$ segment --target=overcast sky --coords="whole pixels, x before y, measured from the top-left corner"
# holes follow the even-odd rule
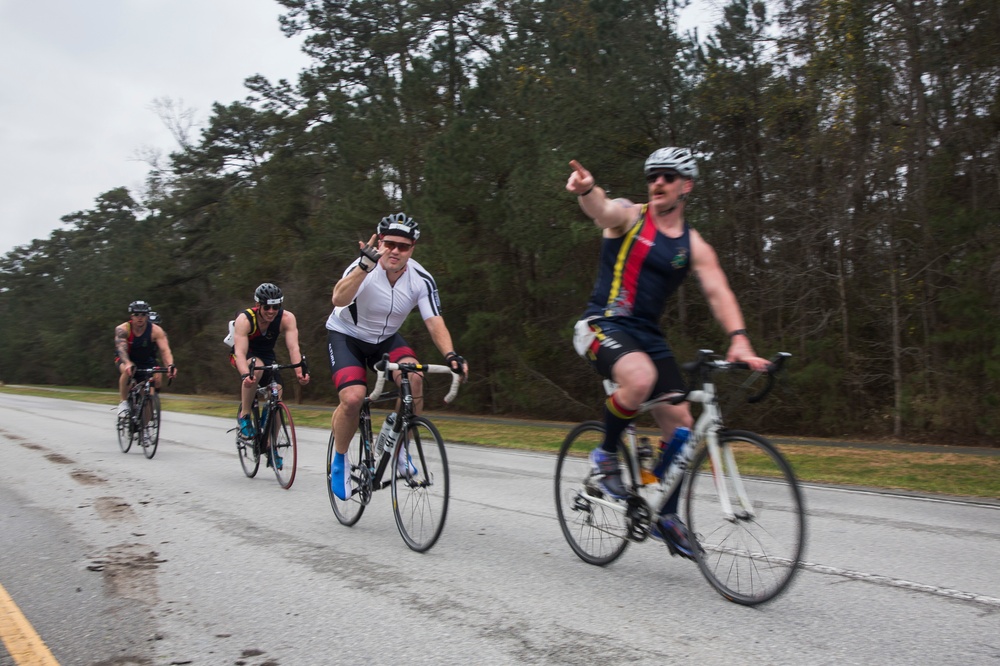
[[[194,111],[199,126],[209,117],[213,102],[226,104],[246,98],[243,80],[258,73],[273,81],[283,78],[293,80],[308,63],[297,41],[282,36],[278,23],[281,7],[273,0],[0,0],[0,256],[37,238],[47,239],[64,215],[92,208],[97,195],[119,186],[140,190],[149,167],[137,158],[144,150],[154,149],[166,154],[178,147],[153,108],[154,100],[168,98]],[[682,27],[719,16],[720,0],[698,0],[682,17]]]

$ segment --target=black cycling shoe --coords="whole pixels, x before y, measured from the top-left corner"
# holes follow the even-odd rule
[[[679,555],[685,558],[695,560],[694,549],[697,545],[692,545],[693,541],[686,526],[676,514],[663,514],[655,521],[650,532],[651,537],[662,541],[667,545],[672,555]]]

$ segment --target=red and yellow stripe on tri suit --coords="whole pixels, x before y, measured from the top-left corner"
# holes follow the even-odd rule
[[[617,326],[662,336],[659,325],[668,298],[682,283],[690,268],[690,229],[685,223],[681,237],[670,238],[657,230],[647,206],[643,206],[640,221],[620,238],[605,238],[602,243],[598,276],[584,316],[607,318]]]

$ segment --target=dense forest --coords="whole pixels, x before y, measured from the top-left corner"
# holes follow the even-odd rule
[[[423,232],[415,256],[438,281],[447,323],[473,374],[456,407],[471,414],[508,414],[572,420],[597,416],[602,393],[596,375],[572,350],[570,334],[594,281],[600,235],[564,188],[571,158],[580,160],[612,195],[643,200],[642,162],[663,144],[695,149],[701,174],[687,208],[687,219],[714,245],[742,305],[757,352],[795,355],[774,400],[740,413],[740,425],[787,434],[886,437],[969,444],[1000,443],[1000,5],[994,0],[734,0],[710,35],[677,34],[675,0],[279,0],[283,32],[301,36],[312,64],[292,82],[249,77],[245,100],[215,105],[205,127],[194,128],[186,111],[164,103],[159,109],[179,143],[168,159],[153,159],[142,192],[122,187],[97,195],[92,208],[65,215],[63,228],[0,259],[0,381],[112,387],[114,382],[112,334],[132,299],[147,299],[162,316],[180,372],[174,392],[237,394],[222,341],[227,323],[263,280],[279,284],[299,322],[303,349],[311,359],[314,379],[299,398],[334,403],[324,349],[331,288],[383,215],[402,209],[419,221]],[[668,308],[663,326],[682,358],[701,348],[725,349],[726,341],[692,278]],[[441,362],[416,313],[402,331],[429,362]]]

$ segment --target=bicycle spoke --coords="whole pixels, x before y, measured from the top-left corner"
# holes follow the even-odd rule
[[[334,452],[334,439],[332,433],[329,439],[326,463],[326,487],[332,510],[340,523],[347,526],[351,526],[357,523],[371,497],[371,477],[367,467],[364,463],[363,448],[363,443],[360,436],[356,434],[346,455],[349,467],[353,492],[352,496],[346,500],[339,500],[333,492],[331,485],[331,468]]]
[[[628,523],[623,503],[610,500],[597,488],[591,473],[590,452],[603,443],[605,426],[599,422],[587,422],[579,425],[568,434],[558,455],[555,478],[555,499],[559,523],[565,537],[576,554],[590,564],[605,565],[617,559],[628,546]],[[628,470],[623,468],[623,480],[627,486],[630,482]]]
[[[157,450],[159,438],[160,416],[160,406],[158,394],[154,394],[146,397],[142,405],[142,425],[139,433],[140,441],[145,456],[149,459],[153,458]]]
[[[259,456],[255,450],[255,438],[243,438],[237,429],[236,438],[236,444],[241,466],[245,474],[249,478],[253,478],[256,474],[259,468],[260,461]],[[252,417],[254,423],[255,431],[257,426],[255,413]]]
[[[117,418],[116,428],[119,445],[122,452],[127,453],[131,448],[133,437],[133,431],[131,427],[131,414],[129,410],[123,414],[119,414]]]
[[[297,460],[297,444],[294,426],[291,415],[284,403],[278,403],[277,414],[272,414],[270,449],[271,462],[279,484],[286,489],[290,488],[295,479]]]
[[[436,427],[429,420],[414,416],[401,436],[395,450],[395,456],[391,461],[393,509],[400,534],[411,549],[422,552],[431,548],[440,536],[446,519],[449,500],[449,475],[444,442]]]
[[[752,433],[724,430],[720,435],[721,463],[723,468],[714,476],[706,449],[694,461],[686,495],[688,526],[703,548],[697,559],[701,571],[713,586],[726,598],[745,605],[756,605],[773,599],[786,589],[796,572],[802,556],[805,540],[804,510],[798,484],[784,459],[768,441]],[[728,493],[737,515],[726,516],[721,508],[717,483],[719,478]],[[739,508],[741,495],[744,502],[749,502],[752,513]]]

